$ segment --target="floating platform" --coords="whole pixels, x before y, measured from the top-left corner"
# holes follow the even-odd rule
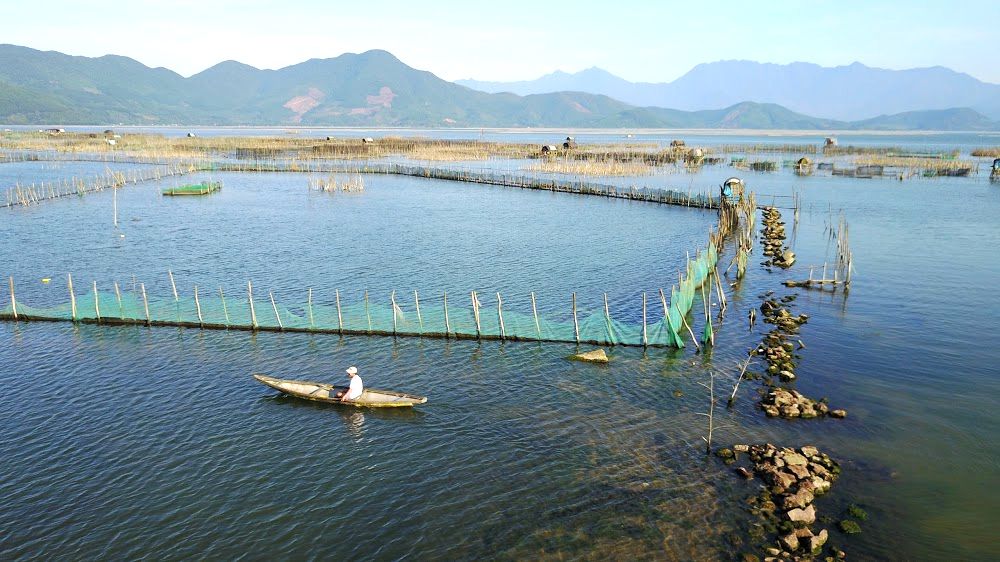
[[[190,184],[177,187],[166,188],[162,191],[162,195],[167,196],[180,196],[207,195],[221,190],[222,186],[222,182],[216,182],[204,181],[197,184]]]

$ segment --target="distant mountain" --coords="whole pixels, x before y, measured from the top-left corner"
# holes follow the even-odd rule
[[[515,82],[483,82],[460,79],[457,83],[486,92],[506,91],[523,95],[568,90],[602,94],[633,105],[664,107],[691,110],[728,106],[743,101],[779,104],[797,112],[843,120],[869,119],[879,115],[914,111],[969,107],[994,119],[1000,119],[1000,85],[984,83],[968,75],[942,67],[923,68],[897,71],[868,67],[859,63],[837,67],[823,67],[810,63],[768,64],[747,61],[722,61],[698,65],[671,83],[632,83],[595,67],[573,74],[556,72],[531,81]]]
[[[96,58],[80,57],[10,45],[0,45],[0,122],[11,124],[116,124],[277,125],[468,127],[601,127],[846,129],[861,126],[876,128],[961,128],[1000,129],[999,125],[973,111],[920,112],[869,119],[862,124],[811,117],[772,103],[735,102],[722,109],[691,111],[630,105],[603,95],[571,90],[540,94],[485,93],[442,80],[431,73],[410,68],[388,52],[377,50],[325,59],[314,59],[276,70],[262,70],[234,61],[225,61],[187,79],[164,68],[150,68],[126,57],[110,55]],[[590,75],[597,81],[603,74],[596,69]]]

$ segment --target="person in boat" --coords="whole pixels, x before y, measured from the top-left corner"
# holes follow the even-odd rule
[[[351,401],[360,397],[363,391],[363,383],[361,377],[357,374],[358,370],[356,366],[351,366],[345,371],[350,379],[349,389],[338,391],[334,397],[343,401]]]

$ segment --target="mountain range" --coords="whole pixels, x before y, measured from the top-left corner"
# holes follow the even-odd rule
[[[869,119],[882,115],[935,109],[970,108],[993,119],[1000,119],[1000,85],[982,82],[969,75],[941,67],[892,70],[869,67],[857,62],[847,66],[827,67],[802,62],[783,65],[731,60],[700,64],[673,82],[665,83],[630,82],[596,67],[573,73],[557,71],[534,80],[514,82],[486,82],[474,80],[459,80],[455,82],[484,92],[509,92],[524,95],[561,91],[578,91],[605,95],[636,106],[652,106],[691,110],[726,106],[745,101],[779,104],[793,111],[826,118],[849,121]]]
[[[705,109],[716,102],[710,100],[693,111],[627,103],[599,93],[572,90],[523,95],[483,92],[441,79],[429,72],[413,69],[386,51],[376,50],[324,59],[314,59],[276,70],[264,70],[234,61],[225,61],[187,78],[165,68],[150,68],[130,58],[113,55],[90,58],[12,45],[0,45],[0,124],[260,125],[468,127],[726,128],[785,129],[912,129],[999,130],[1000,125],[971,109],[945,109],[880,116],[857,122],[811,117],[774,103],[740,102],[715,105],[724,109]]]

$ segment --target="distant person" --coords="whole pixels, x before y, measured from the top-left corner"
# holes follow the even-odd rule
[[[348,389],[339,391],[335,394],[334,398],[344,401],[352,401],[360,397],[363,392],[363,382],[361,378],[358,374],[358,370],[356,366],[351,366],[345,371],[350,379],[350,384]]]

